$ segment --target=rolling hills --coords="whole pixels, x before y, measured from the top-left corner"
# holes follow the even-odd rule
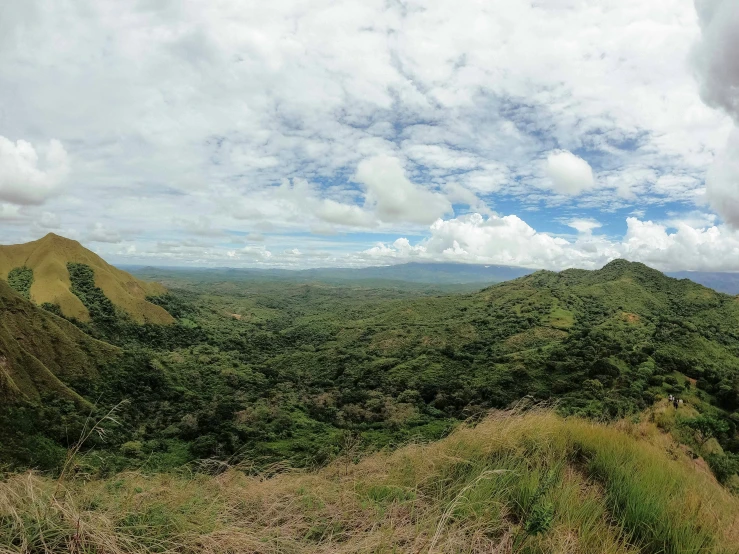
[[[345,285],[271,281],[195,281],[189,273],[179,289],[173,277],[171,293],[162,303],[177,319],[177,336],[188,340],[160,342],[147,364],[126,369],[127,378],[106,389],[108,405],[124,398],[138,398],[149,412],[128,414],[127,426],[140,430],[124,437],[141,444],[139,454],[155,467],[201,458],[249,460],[260,467],[284,461],[301,466],[320,465],[333,458],[348,438],[368,449],[442,436],[461,421],[493,409],[504,409],[524,397],[556,402],[560,413],[607,420],[635,416],[673,393],[689,404],[692,415],[677,426],[687,442],[694,441],[690,426],[708,422],[716,447],[709,463],[727,480],[739,469],[739,333],[739,302],[688,280],[672,279],[644,265],[617,260],[598,270],[542,271],[468,294],[430,294],[426,291],[373,289],[359,284]],[[142,390],[137,384],[155,376],[160,385]]]
[[[84,470],[101,476],[132,466],[160,472],[200,459],[245,461],[260,469],[279,462],[308,467],[327,463],[352,443],[361,451],[390,447],[411,440],[437,440],[467,418],[481,418],[489,409],[505,409],[525,397],[556,402],[559,414],[607,420],[636,417],[673,393],[688,404],[673,429],[699,455],[703,455],[721,482],[732,483],[739,468],[739,301],[687,280],[672,279],[642,264],[616,260],[597,270],[540,271],[468,294],[438,294],[426,290],[373,288],[369,285],[264,281],[195,280],[189,273],[180,285],[171,277],[169,293],[149,298],[173,316],[174,325],[141,324],[121,318],[103,290],[95,286],[97,271],[83,264],[67,266],[74,292],[91,313],[90,323],[75,322],[79,329],[123,348],[122,355],[99,369],[100,376],[73,390],[106,409],[128,399],[115,418],[122,424],[102,442],[94,442],[95,462]],[[45,415],[34,424],[35,435],[66,446],[58,428],[52,437],[44,428]],[[42,462],[50,469],[56,468],[57,453]],[[65,414],[63,406],[54,408],[54,417]],[[24,275],[15,273],[16,287]]]
[[[170,315],[160,307],[146,301],[146,297],[165,293],[164,288],[160,284],[143,282],[112,266],[77,242],[51,233],[39,240],[23,244],[0,246],[0,278],[16,284],[27,297],[38,305],[56,305],[64,316],[84,322],[91,320],[89,310],[72,290],[68,263],[87,265],[94,271],[95,285],[101,289],[112,303],[138,323],[147,323],[165,324],[173,321]]]
[[[540,271],[473,292],[444,295],[427,288],[377,288],[374,284],[225,279],[221,273],[198,281],[197,272],[168,276],[169,292],[145,298],[171,316],[173,324],[162,325],[129,316],[109,298],[97,276],[107,268],[89,257],[64,261],[72,293],[90,313],[86,322],[32,304],[37,263],[11,269],[0,289],[0,468],[12,468],[0,481],[0,552],[327,552],[476,552],[737,553],[739,504],[731,492],[739,489],[739,300],[684,279],[673,279],[642,264],[616,260],[597,270]],[[47,469],[51,476],[12,473],[27,468]],[[685,402],[676,409],[666,399],[671,393]],[[530,406],[554,405],[552,412]]]

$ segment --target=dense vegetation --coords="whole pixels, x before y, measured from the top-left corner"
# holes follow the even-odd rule
[[[227,469],[219,475],[122,473],[106,480],[90,480],[84,474],[55,480],[27,474],[13,476],[0,483],[0,552],[77,552],[114,554],[160,552],[197,553],[251,552],[268,553],[329,553],[379,552],[576,554],[730,554],[738,552],[739,500],[723,489],[674,443],[647,421],[606,426],[572,418],[567,420],[537,410],[521,414],[496,413],[474,427],[463,426],[445,440],[427,445],[411,445],[391,453],[376,454],[354,464],[349,452],[318,472],[251,476],[248,467]],[[660,404],[652,414],[656,419],[670,412]]]
[[[616,419],[639,413],[671,393],[686,400],[669,426],[696,453],[705,454],[717,476],[729,484],[739,467],[737,431],[739,400],[739,307],[735,299],[684,280],[673,280],[643,265],[617,261],[598,271],[541,272],[470,294],[442,294],[427,287],[372,288],[361,284],[339,286],[318,283],[252,282],[178,280],[177,273],[163,275],[172,293],[149,299],[177,318],[174,326],[139,325],[126,318],[95,285],[93,270],[81,264],[68,264],[72,290],[91,313],[91,323],[75,323],[91,335],[124,348],[124,354],[100,369],[100,378],[70,382],[73,389],[105,410],[125,399],[114,415],[120,425],[107,424],[105,440],[94,437],[89,443],[96,455],[88,457],[83,470],[106,473],[133,466],[149,470],[176,467],[190,461],[209,458],[236,463],[247,461],[258,468],[286,460],[293,465],[321,465],[350,449],[358,451],[446,435],[460,420],[479,417],[492,408],[505,408],[527,395],[537,400],[556,400],[559,412],[599,419]],[[63,438],[60,427],[43,425],[47,415],[29,410],[23,416],[43,439],[66,448],[82,431],[76,427]]]
[[[11,270],[8,274],[7,280],[10,287],[27,299],[30,299],[30,290],[33,283],[33,270],[26,267],[19,267]]]

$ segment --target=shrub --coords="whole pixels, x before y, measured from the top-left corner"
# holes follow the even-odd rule
[[[30,291],[34,278],[32,269],[25,267],[19,267],[13,269],[9,272],[7,280],[10,287],[20,294],[25,298],[30,300]]]

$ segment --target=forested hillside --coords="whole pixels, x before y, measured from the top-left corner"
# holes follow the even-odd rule
[[[686,401],[672,427],[697,451],[710,439],[709,463],[725,482],[737,471],[739,386],[739,305],[736,299],[685,280],[674,280],[643,265],[617,260],[597,271],[540,272],[469,294],[434,294],[428,290],[385,289],[358,285],[220,282],[176,284],[168,294],[148,298],[175,317],[175,325],[141,325],[120,316],[101,289],[94,286],[94,269],[80,264],[67,267],[77,295],[93,319],[75,324],[89,335],[123,348],[123,354],[102,367],[96,377],[71,383],[73,391],[104,410],[117,405],[115,425],[109,425],[104,438],[92,437],[87,446],[97,452],[86,471],[109,472],[131,466],[162,470],[205,458],[252,463],[256,468],[283,461],[302,467],[326,463],[350,447],[359,451],[445,436],[459,421],[480,416],[491,408],[505,408],[525,397],[556,402],[558,412],[600,419],[616,419],[637,414],[671,393]],[[31,435],[54,445],[43,457],[47,467],[58,465],[85,421],[67,414],[66,427],[47,425],[48,411],[27,411],[23,436]],[[14,463],[14,453],[4,449],[5,462]],[[55,408],[54,419],[66,411]]]

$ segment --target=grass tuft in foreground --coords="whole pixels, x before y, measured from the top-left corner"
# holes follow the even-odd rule
[[[234,468],[218,476],[126,473],[105,481],[85,481],[82,475],[61,484],[34,474],[13,475],[0,484],[0,552],[80,552],[93,553],[204,552],[305,553],[309,552],[556,553],[739,553],[739,502],[649,423],[606,426],[535,411],[524,414],[496,413],[472,429],[463,427],[444,440],[428,445],[411,445],[390,454],[375,454],[355,465],[343,460],[314,473],[283,473],[270,478],[249,475]]]

